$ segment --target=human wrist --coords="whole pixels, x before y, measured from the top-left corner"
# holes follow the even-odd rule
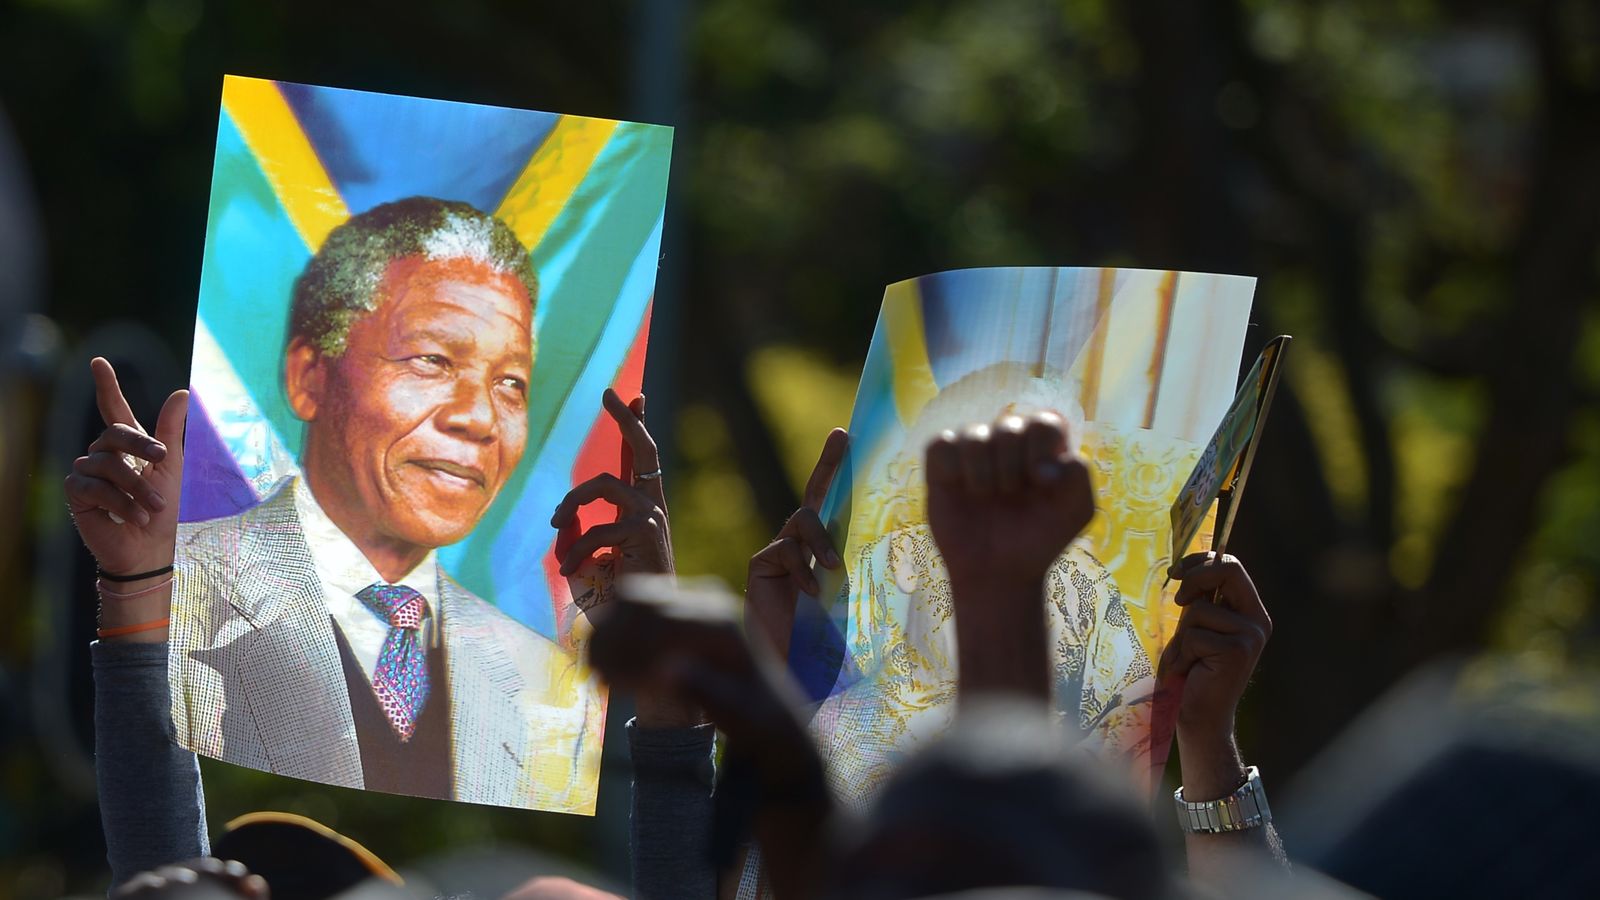
[[[625,730],[631,757],[636,774],[649,777],[666,776],[688,777],[703,781],[709,789],[714,778],[713,751],[716,729],[709,723],[686,727],[648,727],[639,722],[637,716],[627,723]]]
[[[951,595],[958,635],[968,633],[990,639],[1017,641],[1024,637],[1036,639],[1039,633],[1020,634],[1016,629],[1036,626],[1044,620],[1044,576],[1021,576],[1011,573],[984,572],[980,573],[951,574]]]
[[[1215,800],[1229,795],[1245,782],[1248,770],[1243,762],[1230,728],[1224,735],[1185,733],[1179,728],[1178,747],[1184,798],[1194,802]]]
[[[635,696],[635,717],[636,727],[643,730],[657,730],[689,728],[705,724],[708,720],[701,709],[695,704],[652,696],[644,692]]]
[[[137,589],[129,590],[122,583],[114,586],[101,585],[98,625],[101,640],[134,643],[159,643],[167,640],[168,630],[166,625],[155,625],[169,618],[171,599],[171,576],[165,576],[165,582],[158,578],[144,580],[149,585],[140,587],[138,582],[133,583]],[[146,624],[152,627],[126,631]]]
[[[171,574],[175,567],[175,552],[173,547],[169,546],[162,550],[139,551],[124,559],[108,564],[96,558],[96,568],[98,575],[109,583],[125,585],[158,580]]]
[[[1175,737],[1181,746],[1191,746],[1200,751],[1219,751],[1234,747],[1235,741],[1235,717],[1231,708],[1226,714],[1205,712],[1195,713],[1180,708],[1176,722]]]
[[[977,695],[1000,694],[1047,699],[1049,694],[1048,654],[1045,639],[1045,617],[1043,601],[1043,578],[1002,577],[986,580],[952,581],[957,647],[960,697],[969,699]]]
[[[1038,590],[1042,592],[1047,570],[1024,573],[1012,569],[1000,570],[987,566],[980,568],[952,568],[949,573],[953,593],[965,588],[974,588],[980,592]]]
[[[122,599],[123,604],[133,602],[122,598],[132,596],[132,600],[141,600],[147,597],[157,595],[170,598],[170,589],[164,592],[160,589],[169,586],[173,580],[173,574],[169,573],[127,581],[115,581],[103,578],[97,579],[96,585],[103,602]]]

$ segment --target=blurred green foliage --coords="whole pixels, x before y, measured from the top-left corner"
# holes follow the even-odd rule
[[[52,279],[48,309],[73,343],[99,324],[128,316],[157,329],[181,359],[188,347],[220,81],[223,72],[623,118],[640,115],[637,60],[662,47],[685,65],[680,101],[659,115],[679,127],[661,299],[650,376],[669,386],[653,426],[665,442],[679,570],[742,582],[746,560],[788,516],[828,427],[844,425],[884,284],[931,271],[974,265],[1115,264],[1243,272],[1261,277],[1250,351],[1279,330],[1297,337],[1236,541],[1279,623],[1247,711],[1252,755],[1276,773],[1292,771],[1397,675],[1434,654],[1493,654],[1473,678],[1519,680],[1571,699],[1599,663],[1595,602],[1600,548],[1600,12],[1581,0],[1446,3],[1435,0],[960,0],[948,3],[723,0],[663,5],[682,13],[682,35],[634,32],[650,0],[545,6],[475,0],[438,4],[203,4],[198,0],[22,0],[0,9],[0,100],[22,140],[40,200]],[[330,820],[397,862],[486,839],[522,841],[604,864],[600,831],[621,827],[614,812],[598,822],[358,795],[207,765],[214,818],[272,805]],[[43,748],[27,735],[5,741],[0,894],[93,889],[99,878],[92,796],[56,785]],[[29,643],[12,641],[4,672],[15,696],[28,691]]]

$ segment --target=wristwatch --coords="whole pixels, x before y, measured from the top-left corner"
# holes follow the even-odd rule
[[[1185,833],[1209,834],[1234,832],[1263,826],[1271,822],[1272,818],[1257,767],[1249,766],[1245,783],[1230,795],[1216,800],[1200,802],[1185,801],[1181,786],[1174,794],[1178,822]]]

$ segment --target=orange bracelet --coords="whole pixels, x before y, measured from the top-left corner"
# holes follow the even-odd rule
[[[170,623],[170,616],[159,620],[117,627],[97,629],[97,636],[101,638],[115,637],[168,627]]]

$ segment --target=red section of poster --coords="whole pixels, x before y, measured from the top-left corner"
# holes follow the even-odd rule
[[[566,634],[573,609],[571,589],[566,578],[560,574],[561,560],[580,534],[592,526],[616,521],[616,508],[603,499],[580,509],[574,523],[558,532],[552,551],[544,560],[545,575],[550,586],[558,634]],[[571,484],[576,486],[604,472],[625,478],[624,465],[627,459],[619,431],[603,408],[598,414],[578,454],[572,471]],[[651,309],[647,309],[627,356],[612,382],[612,386],[625,401],[630,401],[640,393],[653,303]]]

